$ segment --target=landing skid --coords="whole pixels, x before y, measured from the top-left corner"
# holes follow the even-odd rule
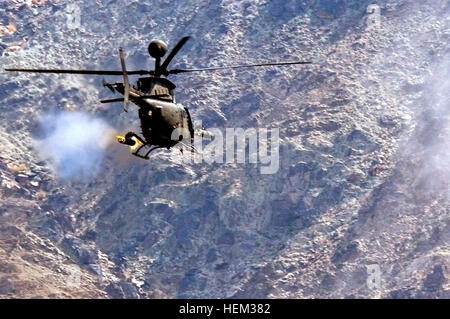
[[[133,155],[142,159],[149,160],[149,154],[153,151],[160,148],[165,148],[169,149],[171,147],[157,145],[152,147],[152,144],[146,143],[143,139],[133,132],[129,132],[124,136],[118,136],[118,141],[123,144],[129,145],[131,149]],[[193,145],[193,139],[191,139],[190,145],[186,143],[181,140],[177,142],[182,146],[180,150],[183,154],[183,147],[190,150],[192,154],[193,153],[199,153],[197,149]]]
[[[163,148],[163,146],[151,146],[151,144],[143,144],[133,152],[132,151],[132,155],[144,159],[149,160],[149,154],[153,151],[160,148]]]

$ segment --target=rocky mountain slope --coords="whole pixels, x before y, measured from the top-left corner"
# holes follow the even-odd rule
[[[125,47],[128,69],[153,67],[145,49],[151,39],[159,38],[173,45],[184,35],[194,36],[172,63],[179,67],[209,66],[282,60],[313,60],[312,66],[250,69],[172,76],[177,87],[177,100],[190,108],[192,116],[208,127],[280,128],[280,166],[276,174],[263,175],[255,164],[229,164],[183,163],[179,151],[161,151],[145,162],[130,157],[122,145],[110,144],[87,178],[63,178],[54,163],[42,158],[38,147],[55,125],[48,120],[43,128],[41,117],[58,112],[82,112],[106,122],[113,131],[122,132],[139,126],[136,112],[122,113],[120,104],[101,105],[99,99],[111,96],[101,85],[101,77],[0,73],[0,296],[10,298],[197,298],[449,298],[450,237],[449,138],[449,54],[450,6],[447,0],[412,0],[378,1],[379,20],[372,21],[377,12],[370,1],[342,0],[165,1],[101,0],[95,1],[17,0],[0,3],[0,65],[4,66],[119,69],[118,46]],[[79,161],[73,154],[62,165]]]

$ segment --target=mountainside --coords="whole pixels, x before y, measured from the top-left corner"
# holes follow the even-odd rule
[[[121,103],[100,104],[99,99],[113,97],[102,85],[102,76],[42,75],[0,72],[0,297],[20,298],[450,298],[450,85],[450,2],[443,0],[413,0],[371,1],[341,0],[155,1],[113,0],[109,1],[15,0],[0,3],[0,66],[120,69],[118,47],[124,47],[128,69],[152,69],[154,64],[146,52],[150,40],[160,38],[172,47],[183,35],[193,37],[174,59],[171,66],[184,68],[291,60],[313,61],[311,65],[262,68],[174,75],[169,78],[177,85],[176,100],[189,108],[193,118],[209,128],[280,128],[279,169],[273,174],[261,174],[261,163],[186,163],[178,149],[156,151],[148,162],[131,157],[126,148],[114,142],[114,134],[140,130],[135,106],[124,114]],[[101,151],[91,152],[72,146],[84,132],[92,132],[92,145],[104,144]],[[59,123],[58,114],[77,114],[76,135],[53,134],[72,125],[71,118]],[[109,82],[122,81],[121,77],[104,77]]]

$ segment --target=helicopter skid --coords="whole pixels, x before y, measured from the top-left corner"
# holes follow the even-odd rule
[[[140,158],[147,160],[149,160],[149,155],[152,151],[162,147],[164,146],[151,146],[151,144],[144,144],[140,146],[131,154],[133,155]]]

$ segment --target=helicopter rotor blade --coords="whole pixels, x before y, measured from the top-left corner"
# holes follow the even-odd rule
[[[112,84],[107,82],[105,82],[107,81],[103,78],[102,82],[103,86],[108,88],[112,93],[115,93],[115,90]]]
[[[212,71],[222,70],[227,69],[248,68],[251,67],[272,66],[296,65],[303,64],[312,64],[312,62],[302,61],[289,61],[285,62],[263,63],[256,64],[238,65],[215,67],[202,68],[190,69],[174,69],[167,72],[170,74],[176,74],[190,72]]]
[[[70,74],[74,74],[107,75],[123,75],[123,71],[101,70],[88,70],[66,69],[35,69],[13,68],[5,68],[4,71],[15,72],[22,72],[45,73],[49,73]],[[132,75],[140,75],[149,74],[150,72],[146,70],[137,70],[133,71],[128,71],[127,74]]]
[[[110,99],[100,100],[100,103],[107,103],[122,102],[124,101],[124,98],[113,98],[115,99]]]
[[[167,73],[167,68],[169,64],[174,57],[178,52],[190,38],[190,36],[186,36],[181,39],[171,51],[167,57],[161,65],[158,70],[159,74],[163,74]]]
[[[119,53],[122,70],[124,83],[124,101],[123,108],[125,112],[128,112],[129,96],[130,90],[130,86],[128,77],[127,73],[126,68],[124,57],[123,50],[122,48],[119,48]]]

